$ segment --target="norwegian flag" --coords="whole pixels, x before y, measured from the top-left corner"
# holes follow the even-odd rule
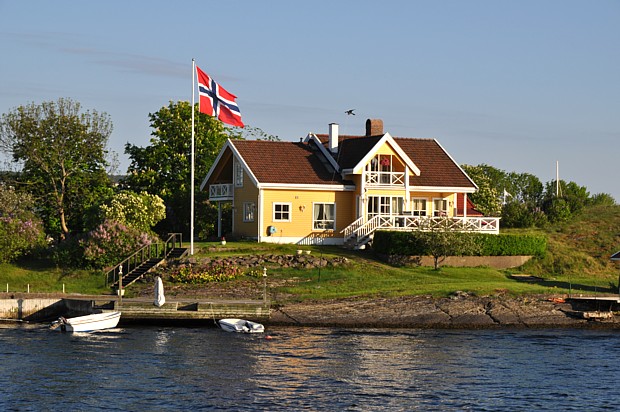
[[[230,125],[240,127],[244,127],[239,109],[235,101],[237,97],[227,91],[212,79],[197,66],[196,67],[198,80],[199,98],[199,111],[206,114],[217,118],[223,122]]]

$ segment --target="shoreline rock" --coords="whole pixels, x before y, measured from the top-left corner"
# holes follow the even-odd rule
[[[469,295],[446,298],[436,298],[425,296],[407,296],[395,298],[355,299],[356,298],[325,301],[318,301],[287,304],[273,309],[268,325],[291,326],[308,326],[353,327],[471,329],[507,328],[620,328],[620,317],[615,317],[610,310],[605,311],[605,316],[589,318],[583,314],[592,313],[589,308],[582,303],[569,302],[562,299],[545,299],[537,297],[478,297]]]

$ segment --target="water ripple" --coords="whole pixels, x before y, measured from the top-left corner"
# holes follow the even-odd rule
[[[63,334],[39,328],[0,328],[0,358],[3,364],[0,379],[0,410],[115,410],[132,411],[155,410],[257,410],[436,411],[455,410],[486,411],[615,410],[620,400],[613,384],[620,374],[614,361],[620,354],[616,331],[524,330],[490,331],[394,330],[355,330],[324,328],[275,328],[267,332],[272,336],[230,334],[214,328],[170,328],[138,327],[91,334]]]

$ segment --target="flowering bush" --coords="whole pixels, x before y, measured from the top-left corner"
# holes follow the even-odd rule
[[[41,222],[35,215],[33,211],[34,207],[33,197],[28,194],[16,192],[13,188],[4,185],[0,185],[0,262],[8,262],[13,261],[19,257],[39,247],[44,245],[44,234]]]
[[[101,268],[114,265],[144,246],[155,243],[159,240],[156,237],[140,230],[136,229],[115,221],[106,220],[96,228],[87,234],[85,238],[78,242],[83,249],[83,258],[90,267]]]
[[[44,244],[44,235],[42,227],[39,221],[30,219],[23,221],[19,219],[4,216],[0,218],[0,262],[10,262]]]
[[[171,274],[171,278],[172,282],[195,284],[230,281],[244,274],[239,267],[229,265],[213,264],[198,271],[194,272],[191,266],[182,267],[178,272]]]
[[[127,191],[123,191],[115,195],[107,204],[103,204],[100,208],[103,218],[107,220],[113,220],[144,231],[148,231],[156,224],[165,218],[166,214],[166,209],[163,201],[158,195],[151,195],[145,192],[139,194]]]

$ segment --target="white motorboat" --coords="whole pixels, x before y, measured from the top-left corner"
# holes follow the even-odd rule
[[[119,323],[121,312],[114,311],[112,312],[106,312],[82,316],[70,318],[61,317],[51,325],[52,329],[64,332],[90,332],[100,330],[115,328]]]
[[[232,319],[221,319],[219,322],[220,327],[224,330],[229,332],[252,333],[264,333],[264,327],[262,324],[242,319],[230,318]]]

